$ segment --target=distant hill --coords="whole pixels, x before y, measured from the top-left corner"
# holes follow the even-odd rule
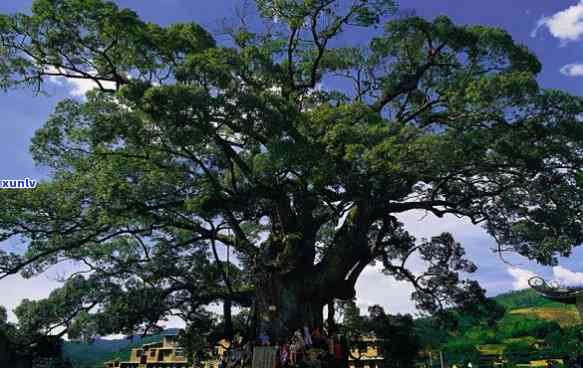
[[[546,299],[538,294],[534,290],[528,289],[500,294],[494,298],[497,302],[504,306],[509,314],[519,316],[557,322],[562,327],[568,327],[582,323],[581,322],[578,311],[574,305],[567,305]]]
[[[118,358],[122,361],[129,359],[132,348],[140,347],[144,344],[161,341],[162,334],[143,337],[136,336],[131,339],[97,339],[90,343],[82,342],[66,341],[64,345],[64,356],[73,363],[74,368],[103,368],[103,363]],[[163,333],[174,333],[178,331],[177,329],[168,329]]]
[[[64,356],[73,362],[75,368],[86,368],[103,367],[102,363],[110,358],[115,353],[133,344],[133,343],[140,344],[142,341],[116,340],[98,339],[90,343],[70,341],[65,342],[64,347]]]
[[[579,314],[577,310],[574,306],[569,306],[561,308],[556,307],[540,307],[522,308],[511,310],[509,313],[516,315],[528,316],[543,320],[555,321],[562,327],[567,327],[576,325],[581,323]]]
[[[532,289],[523,289],[525,290],[512,291],[500,294],[492,298],[509,310],[521,308],[540,307],[553,307],[564,308],[566,305],[544,298]]]
[[[472,347],[478,350],[481,356],[499,356],[509,351],[520,355],[522,362],[526,363],[544,356],[549,357],[564,356],[565,351],[570,351],[573,342],[569,331],[577,330],[582,322],[576,307],[572,305],[566,305],[546,299],[531,289],[503,293],[492,298],[506,309],[506,314],[493,325],[481,322],[469,325],[454,333],[446,333],[447,337],[441,340],[441,348],[445,350],[445,356],[451,359],[450,363],[459,361],[462,355],[456,355],[456,348],[463,346],[471,352]]]

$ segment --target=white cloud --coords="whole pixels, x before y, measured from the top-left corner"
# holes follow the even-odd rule
[[[538,22],[531,34],[532,38],[536,36],[538,30],[542,27],[546,27],[553,36],[559,39],[563,42],[576,41],[580,39],[583,35],[583,1],[580,1],[579,3],[570,7],[551,16],[545,17],[543,16]]]
[[[90,79],[74,78],[69,78],[57,76],[50,76],[48,79],[50,82],[57,85],[66,87],[68,91],[71,96],[76,97],[83,98],[87,92],[91,90],[99,87],[99,85],[94,81]],[[102,86],[107,89],[115,89],[115,83],[110,81],[100,81]],[[54,67],[50,67],[46,69],[49,72],[57,72],[60,70]]]
[[[555,279],[559,284],[564,285],[583,285],[583,273],[574,272],[565,268],[561,266],[553,267],[553,275]]]
[[[58,85],[65,86],[68,90],[69,94],[74,97],[78,97],[83,98],[87,92],[91,90],[99,87],[97,83],[92,80],[86,79],[72,79],[61,77],[50,77],[50,81]],[[101,83],[104,88],[109,89],[115,89],[115,82],[103,81]]]
[[[66,84],[70,86],[70,92],[73,96],[82,97],[89,91],[95,88],[98,88],[98,84],[91,80],[81,79],[68,79]],[[104,88],[111,89],[115,88],[115,82],[101,82]]]
[[[398,215],[398,219],[405,224],[405,228],[418,239],[425,238],[430,238],[439,235],[444,232],[452,233],[457,238],[461,238],[467,235],[474,237],[489,237],[486,232],[482,227],[472,224],[470,220],[466,218],[458,218],[449,214],[440,219],[428,211],[418,210],[406,212]]]
[[[528,280],[531,278],[536,276],[536,274],[528,270],[515,267],[507,267],[507,271],[514,279],[512,283],[513,290],[518,290],[522,289],[529,288]]]
[[[572,77],[578,77],[583,76],[583,63],[571,63],[573,64],[568,64],[564,66],[560,69],[561,74]]]
[[[63,284],[55,281],[44,275],[29,279],[25,279],[18,275],[14,275],[0,281],[0,289],[2,292],[0,295],[0,305],[5,307],[8,312],[8,317],[11,322],[17,322],[16,317],[13,312],[13,309],[17,307],[22,301],[23,299],[36,300],[42,299],[48,297],[51,291]]]
[[[404,282],[399,282],[381,272],[382,266],[379,264],[373,267],[367,267],[363,272],[359,278],[356,285],[356,302],[360,309],[362,314],[368,314],[368,307],[377,304],[382,306],[386,312],[391,314],[402,313],[409,313],[414,314],[416,311],[414,304],[410,297],[414,290],[410,283]]]

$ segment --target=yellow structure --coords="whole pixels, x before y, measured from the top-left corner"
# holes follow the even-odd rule
[[[185,368],[189,367],[184,350],[178,346],[177,336],[173,335],[164,336],[161,342],[145,344],[140,348],[132,349],[131,353],[130,360],[125,362],[111,361],[105,363],[105,368]]]
[[[542,360],[535,360],[531,361],[527,364],[516,364],[516,367],[527,367],[531,368],[535,367],[538,368],[542,368],[553,367],[559,365],[563,367],[564,363],[562,359],[544,359]]]
[[[213,359],[205,360],[201,362],[203,368],[218,368],[219,364],[219,359],[224,356],[226,352],[231,346],[231,342],[225,339],[222,339],[215,345],[212,356],[216,358]]]
[[[381,366],[384,359],[379,347],[379,340],[373,337],[360,337],[356,344],[352,343],[353,347],[350,352],[348,363],[349,368],[377,368]]]

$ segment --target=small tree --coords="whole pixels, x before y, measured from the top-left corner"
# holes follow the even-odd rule
[[[581,330],[581,326],[572,326],[561,330],[557,330],[549,334],[545,338],[545,342],[548,346],[547,351],[548,355],[555,358],[562,358],[579,359],[583,354],[583,333]]]
[[[374,306],[369,308],[368,325],[376,337],[380,339],[380,350],[385,360],[386,366],[398,368],[408,368],[413,366],[421,349],[421,344],[416,332],[414,322],[411,315],[387,315],[381,306]]]
[[[503,355],[505,359],[507,359],[510,364],[525,363],[532,359],[536,358],[537,354],[534,349],[528,341],[514,341],[507,344],[504,349]]]
[[[370,326],[367,322],[367,318],[361,315],[360,309],[353,300],[350,300],[345,302],[340,303],[340,307],[342,311],[342,326],[346,333],[353,336],[359,336],[370,332]]]
[[[465,367],[471,362],[474,367],[478,367],[480,359],[480,352],[474,344],[470,342],[456,341],[444,345],[443,349],[444,359],[446,360],[449,366],[451,366],[454,364],[458,366]]]

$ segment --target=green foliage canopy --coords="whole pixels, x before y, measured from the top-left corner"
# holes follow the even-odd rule
[[[232,43],[223,46],[198,24],[179,24],[163,27],[142,21],[135,13],[104,0],[35,0],[31,14],[0,15],[0,85],[6,89],[29,84],[41,91],[46,78],[61,77],[94,81],[97,87],[82,100],[64,99],[33,139],[31,150],[36,162],[51,169],[51,178],[33,191],[6,191],[0,198],[0,241],[18,237],[29,243],[25,254],[0,251],[0,274],[33,276],[62,261],[76,261],[84,267],[63,286],[72,293],[50,295],[49,315],[31,313],[41,305],[28,301],[20,310],[28,327],[48,332],[57,324],[83,335],[153,328],[160,319],[175,314],[190,322],[198,319],[210,303],[227,300],[248,307],[255,296],[257,310],[275,304],[284,322],[307,320],[319,324],[322,306],[338,299],[352,299],[359,274],[372,262],[382,262],[386,274],[415,285],[413,297],[421,309],[433,313],[452,303],[473,307],[484,300],[482,288],[459,275],[476,269],[449,233],[417,241],[396,218],[403,213],[422,210],[438,216],[453,215],[485,225],[503,251],[514,251],[548,265],[583,241],[581,225],[581,99],[559,91],[540,89],[535,79],[542,66],[534,56],[502,30],[480,26],[456,26],[445,16],[429,21],[416,17],[386,21],[396,8],[390,0],[351,0],[257,1],[258,21],[231,29]],[[351,28],[383,25],[384,30],[365,45],[338,46],[337,37]],[[237,265],[222,263],[217,250],[228,246],[236,252]],[[411,272],[407,261],[417,256],[428,270]],[[328,88],[329,81],[342,80],[343,88]],[[79,318],[89,330],[72,327]],[[313,275],[311,283],[303,283],[304,275]]]

